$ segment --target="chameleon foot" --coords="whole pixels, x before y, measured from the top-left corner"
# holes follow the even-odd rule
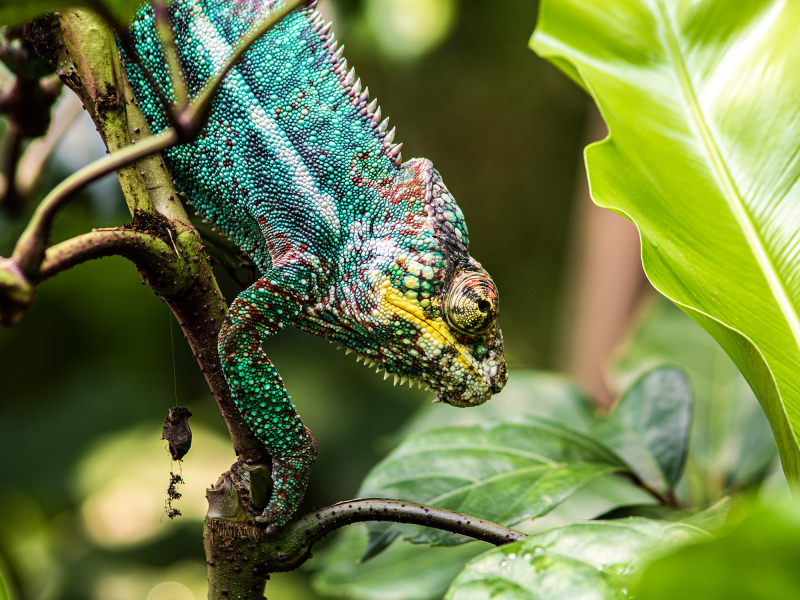
[[[273,458],[272,465],[272,472],[273,486],[272,495],[261,516],[255,517],[258,522],[270,524],[266,530],[267,534],[275,533],[283,527],[295,513],[303,498],[310,476],[310,472],[316,457],[316,443],[309,432],[310,443],[301,453],[293,455]]]

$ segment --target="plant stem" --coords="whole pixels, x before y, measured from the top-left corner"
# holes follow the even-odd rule
[[[223,480],[214,488],[208,491],[210,514],[227,514],[228,520],[207,517],[203,537],[209,569],[209,599],[253,597],[260,598],[271,573],[295,570],[312,556],[311,551],[313,544],[335,529],[352,523],[370,521],[386,521],[427,526],[499,545],[528,538],[526,534],[485,520],[441,508],[397,500],[381,498],[364,498],[341,502],[313,512],[287,524],[283,529],[269,536],[265,535],[264,528],[253,523],[239,521],[245,516],[238,509],[237,492],[228,480]]]
[[[68,177],[54,188],[44,199],[37,208],[31,220],[15,246],[12,258],[28,276],[34,279],[45,253],[49,234],[55,214],[72,195],[87,185],[125,165],[174,145],[177,141],[177,134],[172,130],[168,130],[156,136],[143,140],[139,144],[128,146],[108,156],[94,162]]]
[[[117,254],[139,264],[148,264],[150,269],[159,267],[163,269],[174,268],[178,258],[170,244],[152,234],[134,230],[114,228],[114,229],[95,230],[68,240],[47,249],[39,274],[39,283],[73,266],[94,259]]]

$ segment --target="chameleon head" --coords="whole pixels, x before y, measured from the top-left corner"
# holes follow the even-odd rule
[[[405,188],[403,195],[403,235],[385,235],[379,244],[382,250],[376,253],[370,276],[371,291],[367,300],[370,337],[377,343],[376,355],[367,354],[369,364],[377,363],[389,373],[397,375],[401,381],[417,381],[437,391],[438,400],[456,406],[472,406],[481,404],[503,388],[507,378],[507,370],[503,356],[503,342],[497,320],[499,312],[498,292],[490,276],[467,252],[468,235],[462,214],[429,161],[417,158],[402,165],[414,186]]]

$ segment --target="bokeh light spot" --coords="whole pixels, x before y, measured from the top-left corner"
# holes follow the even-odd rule
[[[176,582],[163,582],[154,587],[147,596],[147,600],[194,600],[194,596],[186,586]]]
[[[450,32],[455,21],[456,11],[456,4],[454,0],[368,0],[366,7],[366,16],[380,48],[386,55],[396,58],[415,58],[427,53],[444,40]]]

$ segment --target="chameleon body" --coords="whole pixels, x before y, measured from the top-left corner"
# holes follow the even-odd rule
[[[457,406],[477,406],[502,389],[507,377],[501,333],[497,324],[498,294],[490,276],[467,252],[468,232],[460,210],[428,159],[414,159],[404,163],[375,101],[371,102],[337,47],[333,34],[312,5],[291,14],[259,40],[225,79],[203,132],[195,142],[165,151],[167,168],[201,214],[222,229],[259,267],[264,276],[237,297],[231,306],[219,337],[219,354],[226,379],[241,414],[273,457],[273,493],[260,520],[269,523],[268,531],[277,530],[290,518],[302,498],[316,454],[315,439],[301,421],[276,370],[261,348],[263,340],[289,324],[356,351],[368,366],[436,390],[439,400]],[[282,3],[268,0],[173,0],[168,9],[184,78],[190,91],[195,93],[227,60],[240,37]],[[143,7],[130,28],[139,63],[128,60],[129,75],[141,107],[155,133],[169,126],[152,86],[155,81],[169,98],[174,97],[152,7]]]

